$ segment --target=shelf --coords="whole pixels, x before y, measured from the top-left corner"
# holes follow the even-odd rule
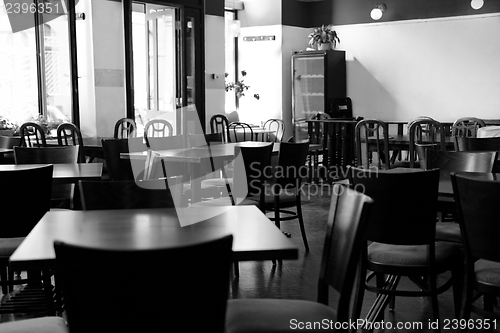
[[[324,75],[320,74],[315,75],[313,74],[302,74],[298,76],[301,78],[316,79],[320,79],[318,78],[324,79]]]
[[[325,96],[324,93],[305,93],[301,94],[301,96],[305,96],[318,97],[323,97]]]

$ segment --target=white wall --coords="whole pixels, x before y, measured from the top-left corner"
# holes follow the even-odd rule
[[[347,94],[352,98],[354,115],[385,120],[408,120],[421,115],[430,116],[440,121],[453,121],[462,116],[474,116],[487,119],[500,117],[500,39],[497,35],[500,30],[500,14],[483,16],[472,16],[443,19],[408,21],[377,24],[340,26],[334,27],[341,39],[338,49],[345,50],[347,59]]]
[[[225,72],[225,49],[224,45],[225,27],[225,18],[220,16],[205,15],[205,70],[206,98],[206,133],[210,133],[209,121],[212,116],[218,113],[224,113],[225,105],[224,74]],[[212,75],[215,74],[216,78]]]

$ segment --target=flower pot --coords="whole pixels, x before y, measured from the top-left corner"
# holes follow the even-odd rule
[[[318,50],[328,50],[332,49],[330,43],[322,43],[318,44]]]

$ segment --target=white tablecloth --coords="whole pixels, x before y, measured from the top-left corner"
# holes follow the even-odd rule
[[[477,137],[479,138],[496,137],[500,137],[500,126],[488,126],[480,128],[479,128],[477,132]]]

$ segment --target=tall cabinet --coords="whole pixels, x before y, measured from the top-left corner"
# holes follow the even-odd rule
[[[345,51],[327,50],[322,51],[296,51],[292,52],[291,62],[292,70],[292,120],[294,128],[294,136],[297,143],[308,139],[308,125],[306,121],[319,112],[328,113],[331,117],[336,118],[335,100],[340,99],[345,99],[346,95],[346,72]]]

